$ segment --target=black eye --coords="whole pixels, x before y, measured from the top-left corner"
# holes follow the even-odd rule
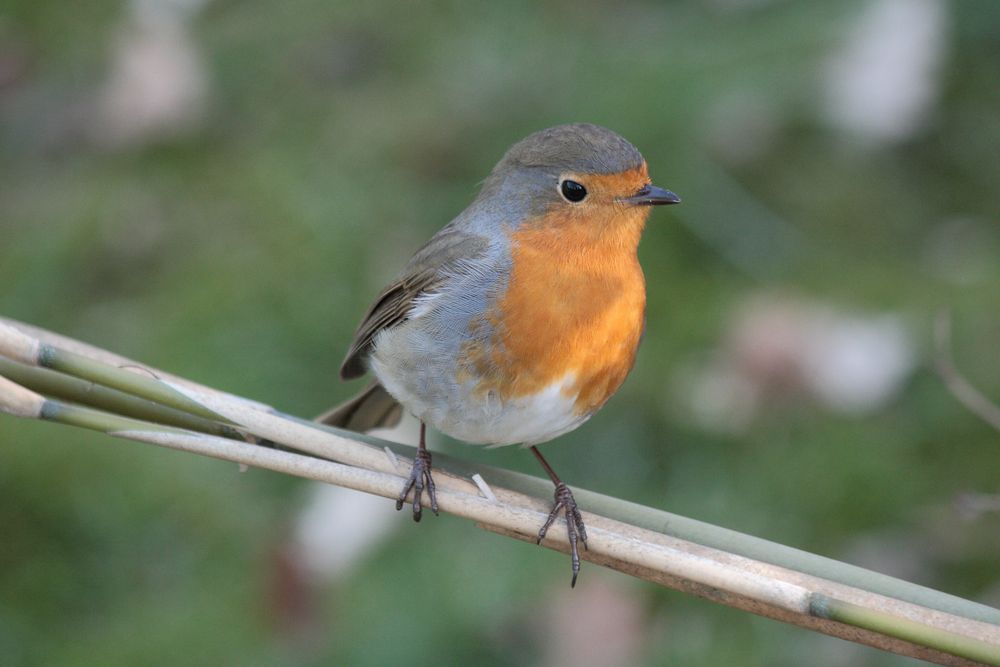
[[[587,195],[587,191],[585,187],[576,181],[568,180],[564,180],[560,187],[562,195],[570,202],[581,202]]]

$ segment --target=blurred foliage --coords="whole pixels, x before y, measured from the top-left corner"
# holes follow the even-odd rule
[[[1000,515],[957,520],[951,501],[960,491],[999,492],[1000,436],[959,407],[930,368],[929,324],[938,307],[954,310],[957,362],[987,394],[1000,398],[1000,237],[999,9],[989,1],[946,3],[946,50],[928,120],[903,141],[863,142],[824,121],[823,70],[865,5],[855,2],[487,3],[175,2],[208,79],[207,112],[188,130],[112,146],[94,139],[95,105],[133,6],[107,0],[85,4],[8,0],[0,15],[0,311],[296,414],[313,415],[356,390],[337,381],[336,369],[360,314],[416,246],[470,202],[478,183],[511,143],[555,123],[586,120],[616,129],[643,150],[655,182],[682,194],[684,206],[654,213],[640,251],[649,286],[648,325],[637,368],[618,396],[586,426],[545,448],[555,468],[572,484],[639,501],[893,574],[972,599],[1000,602]],[[580,587],[567,598],[568,563],[558,555],[483,533],[452,517],[408,522],[342,579],[310,593],[306,623],[283,608],[280,557],[307,485],[294,480],[52,426],[0,418],[0,654],[5,664],[546,664],[546,621],[553,605],[573,605],[602,579],[623,590],[643,609],[639,662],[651,664],[903,664],[907,661],[584,567]],[[726,433],[692,418],[678,371],[714,354],[742,303],[763,289],[865,313],[897,313],[915,334],[921,362],[902,390],[878,411],[847,417],[795,393],[767,402],[745,429]],[[955,280],[931,262],[949,225],[969,223],[978,232],[947,265],[979,264],[973,280]],[[535,473],[533,460],[518,449],[483,450],[442,443],[450,452]]]

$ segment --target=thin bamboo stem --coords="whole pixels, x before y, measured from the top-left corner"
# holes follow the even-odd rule
[[[40,417],[44,404],[44,398],[38,394],[23,387],[0,374],[0,413],[4,413],[19,417],[32,419]]]
[[[177,434],[186,432],[174,427],[160,425],[111,414],[90,408],[66,403],[50,399],[45,401],[39,418],[48,421],[108,433],[138,429],[154,432],[171,433]]]
[[[27,388],[42,394],[148,422],[175,426],[189,430],[232,438],[240,438],[240,434],[231,427],[147,400],[135,397],[127,393],[44,368],[22,364],[0,355],[0,376],[4,376]]]
[[[199,404],[193,402],[156,377],[144,375],[105,364],[82,355],[56,346],[42,343],[39,348],[37,358],[37,365],[79,378],[84,379],[209,420],[226,421]]]
[[[591,547],[583,558],[653,581],[751,611],[896,652],[949,665],[1000,664],[1000,611],[850,566],[689,519],[574,488],[578,502],[592,512],[585,513]],[[310,454],[305,455],[184,430],[44,398],[0,376],[0,411],[95,429],[116,435],[394,497],[401,485],[406,462],[387,455],[385,441],[327,428],[271,411],[261,405],[176,378],[162,381],[139,375],[148,382],[122,382],[119,373],[132,374],[85,353],[62,354],[65,344],[56,347],[27,335],[12,335],[0,325],[0,355],[52,364],[89,381],[104,381],[147,398],[154,396],[181,410],[238,426],[240,431]],[[459,474],[438,476],[438,498],[441,509],[477,521],[487,529],[531,540],[549,508],[551,487],[543,480],[435,454],[436,466]],[[479,487],[464,478],[475,471],[485,479],[497,500],[487,499]],[[545,546],[564,550],[569,546],[564,531],[553,531]],[[55,356],[45,350],[58,347]]]
[[[878,611],[879,607],[892,609],[891,600],[877,606],[857,604],[816,591],[817,581],[790,582],[763,564],[677,540],[587,514],[591,537],[585,558],[663,584],[677,579],[705,591],[726,591],[723,601],[752,600],[757,611],[836,635],[944,664],[975,664],[1000,665],[1000,643],[993,644],[949,629],[946,615],[921,616],[926,622],[913,621],[895,609],[896,614]],[[41,418],[103,431],[112,435],[339,485],[392,499],[403,481],[400,476],[377,472],[293,453],[166,427],[157,427],[93,410],[46,401]],[[476,521],[494,531],[510,533],[528,540],[546,514],[545,509],[493,501],[479,495],[441,488],[437,497],[441,510]],[[557,534],[545,546],[562,550],[569,548],[565,535]],[[866,592],[833,587],[841,596],[856,597]],[[510,496],[509,492],[498,488],[499,495]]]
[[[22,363],[33,364],[34,361],[25,360],[3,349],[10,344],[16,351],[30,358],[37,356],[37,348],[42,344],[47,344],[73,352],[104,364],[133,372],[137,372],[166,381],[194,388],[203,393],[214,393],[222,395],[237,403],[244,403],[263,410],[273,409],[266,404],[229,393],[171,374],[165,371],[60,334],[22,322],[0,316],[0,356],[7,356]]]
[[[813,594],[810,603],[810,612],[817,617],[828,619],[921,644],[928,647],[989,665],[1000,665],[1000,650],[996,645],[923,624],[912,620],[836,599],[820,594]]]

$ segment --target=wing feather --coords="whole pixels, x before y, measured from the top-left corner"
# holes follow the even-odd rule
[[[344,380],[363,376],[367,370],[365,362],[375,338],[380,331],[406,321],[417,298],[434,290],[443,281],[449,270],[473,259],[484,252],[490,242],[485,237],[473,235],[449,225],[444,228],[419,249],[407,264],[400,278],[385,288],[377,297],[357,328],[353,341],[340,368],[340,375]]]

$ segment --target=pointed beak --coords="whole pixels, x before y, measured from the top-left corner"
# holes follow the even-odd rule
[[[646,185],[641,190],[631,197],[623,198],[621,201],[627,204],[636,205],[647,206],[668,205],[680,203],[681,199],[677,195],[670,191],[653,185]]]

